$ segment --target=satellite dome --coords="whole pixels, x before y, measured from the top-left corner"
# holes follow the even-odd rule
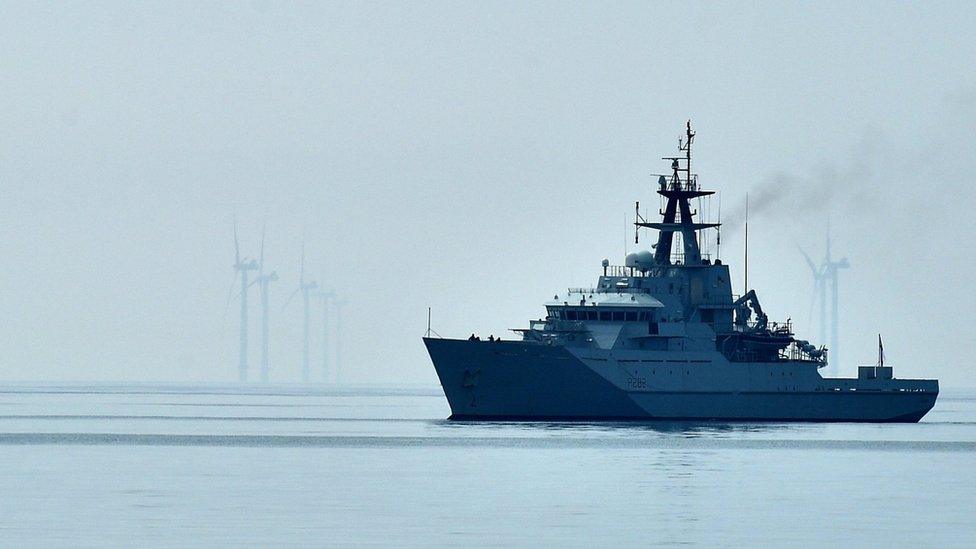
[[[626,254],[625,261],[625,267],[637,267],[637,253]]]
[[[636,267],[643,272],[648,270],[652,268],[654,264],[654,256],[650,253],[652,252],[645,250],[636,253]]]

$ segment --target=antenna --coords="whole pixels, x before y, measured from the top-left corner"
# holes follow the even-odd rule
[[[639,210],[639,200],[635,204],[635,244],[639,244],[639,231],[640,225],[636,224],[643,220],[642,219]]]
[[[431,307],[428,307],[427,324],[427,337],[430,338],[431,330]]]
[[[748,280],[748,227],[749,199],[749,194],[747,193],[746,197],[745,220],[745,234],[744,261],[745,265],[744,270],[744,284],[745,286],[743,295],[747,294],[749,289]]]
[[[716,228],[716,260],[721,258],[720,252],[721,240],[720,236],[721,218],[721,192],[718,195],[718,225]]]
[[[691,185],[691,147],[695,133],[691,129],[691,122],[689,118],[686,125],[686,138],[687,140],[685,149],[686,153],[686,180],[688,185]]]

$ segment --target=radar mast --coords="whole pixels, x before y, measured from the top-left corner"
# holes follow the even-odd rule
[[[675,231],[680,234],[683,249],[679,261],[686,265],[700,265],[702,261],[701,252],[697,236],[699,230],[719,227],[721,223],[696,223],[693,218],[698,212],[692,210],[689,204],[690,199],[714,194],[714,191],[700,190],[697,175],[691,172],[691,150],[695,135],[689,119],[686,125],[685,137],[679,138],[679,153],[684,152],[684,156],[663,157],[663,160],[670,160],[672,172],[670,176],[659,175],[657,193],[666,199],[666,205],[663,211],[658,212],[664,217],[660,223],[647,222],[638,212],[635,227],[636,232],[641,228],[650,228],[659,230],[658,240],[655,246],[655,265],[670,265],[672,261],[672,246]]]

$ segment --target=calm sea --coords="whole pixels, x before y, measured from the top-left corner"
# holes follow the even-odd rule
[[[670,424],[453,423],[444,420],[450,411],[438,390],[389,389],[331,390],[327,388],[203,386],[7,386],[0,391],[0,546],[175,546],[490,546],[599,547],[667,545],[742,546],[749,545],[959,547],[976,546],[976,393],[945,391],[924,422],[912,425]]]

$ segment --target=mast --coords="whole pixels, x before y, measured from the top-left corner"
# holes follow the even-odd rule
[[[692,210],[689,204],[690,199],[714,194],[714,191],[700,190],[697,181],[697,175],[691,172],[691,149],[695,135],[689,119],[686,125],[685,137],[679,139],[679,152],[683,152],[684,156],[663,157],[671,162],[672,174],[668,177],[663,175],[659,176],[657,193],[668,200],[661,214],[663,218],[661,223],[651,223],[640,217],[638,204],[635,228],[653,228],[659,231],[654,260],[656,265],[670,265],[675,232],[681,236],[682,251],[681,262],[686,265],[701,265],[702,259],[697,233],[703,229],[719,227],[720,223],[696,223],[693,218],[698,212]]]

